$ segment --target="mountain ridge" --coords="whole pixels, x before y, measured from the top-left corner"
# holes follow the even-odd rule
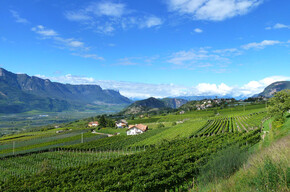
[[[263,92],[260,93],[253,96],[251,97],[265,97],[269,98],[273,96],[274,96],[275,93],[281,91],[285,89],[290,89],[290,81],[278,81],[276,82],[275,82],[267,86],[263,91]]]
[[[15,74],[0,67],[0,97],[2,108],[7,108],[17,105],[19,109],[17,112],[22,111],[27,111],[23,108],[27,108],[32,109],[28,106],[32,103],[32,98],[40,103],[39,104],[40,106],[43,101],[57,104],[60,103],[67,107],[61,107],[57,110],[66,110],[73,106],[76,108],[83,105],[89,104],[98,105],[99,103],[106,104],[113,104],[117,105],[122,104],[130,104],[132,100],[130,100],[116,91],[103,89],[98,85],[78,85],[64,84],[56,82],[52,82],[47,79],[42,79],[38,77],[34,76],[30,76],[26,74]],[[54,111],[54,104],[49,111]],[[31,98],[29,101],[29,96]]]

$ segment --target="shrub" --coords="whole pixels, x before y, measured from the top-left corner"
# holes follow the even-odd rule
[[[166,126],[162,123],[159,123],[157,127],[158,128],[162,128]]]
[[[279,190],[280,191],[285,191],[289,188],[290,182],[289,183],[290,168],[286,166],[281,162],[283,161],[277,162],[275,162],[269,158],[265,158],[263,165],[259,167],[256,177],[255,176],[250,184],[251,185],[252,185],[259,191],[277,191],[278,188]]]
[[[200,183],[206,184],[223,178],[227,178],[237,171],[248,158],[248,153],[243,151],[237,146],[232,146],[221,151],[214,155],[214,157],[203,167],[202,167],[200,171],[201,175],[198,179]]]

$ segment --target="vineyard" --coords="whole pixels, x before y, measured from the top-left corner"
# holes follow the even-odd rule
[[[236,146],[239,150],[244,151],[258,143],[261,137],[262,122],[267,118],[266,113],[259,108],[252,108],[247,111],[239,110],[234,113],[229,113],[229,109],[221,110],[217,116],[212,111],[190,112],[183,114],[170,114],[163,116],[155,116],[130,120],[130,123],[143,123],[149,126],[149,130],[142,134],[134,136],[126,136],[126,129],[105,128],[97,130],[102,134],[93,134],[86,128],[82,129],[78,126],[84,127],[85,122],[68,123],[67,125],[72,128],[61,133],[56,133],[59,129],[8,136],[0,139],[0,191],[18,191],[24,188],[28,191],[37,191],[44,188],[48,191],[57,191],[64,189],[71,191],[124,191],[150,191],[179,190],[183,191],[191,185],[192,178],[199,175],[201,170],[216,153],[231,146]],[[113,134],[118,132],[122,134],[109,137],[105,134]],[[78,184],[73,183],[77,180]]]
[[[39,163],[46,165],[42,171],[38,171],[34,168],[33,170],[36,174],[26,178],[22,176],[26,170],[29,174],[29,169],[19,167],[20,177],[17,177],[16,172],[14,177],[0,182],[1,189],[14,191],[23,189],[23,185],[29,187],[28,190],[37,191],[43,188],[50,191],[57,191],[64,188],[71,191],[85,190],[102,191],[163,191],[166,189],[173,189],[177,186],[187,188],[190,183],[192,177],[198,175],[200,167],[205,166],[209,159],[218,151],[233,145],[237,145],[243,150],[245,150],[259,141],[260,137],[259,130],[256,130],[245,133],[225,133],[210,137],[201,137],[188,139],[186,138],[176,140],[156,146],[151,146],[142,152],[130,155],[123,152],[124,155],[117,156],[122,152],[114,152],[117,157],[99,161],[89,152],[81,155],[76,155],[75,161],[69,157],[65,157],[60,164],[56,162],[42,161],[46,158],[49,159],[49,155],[53,158],[57,157],[61,159],[59,155],[64,153],[54,154],[48,153],[36,155],[35,159],[39,156],[43,155],[47,157],[41,157]],[[28,157],[18,157],[18,159],[7,160],[8,162],[20,164]],[[78,177],[83,179],[78,181],[78,185],[74,185],[74,182]],[[63,167],[62,169],[53,169],[53,167]],[[86,161],[83,163],[77,163],[75,162]],[[75,166],[81,164],[83,166]]]
[[[104,135],[95,135],[88,133],[82,133],[85,131],[73,131],[73,132],[62,134],[55,135],[27,140],[21,141],[13,141],[2,143],[1,142],[0,149],[0,157],[22,154],[40,151],[52,149],[58,147],[74,144],[77,144],[82,142],[84,143],[100,139],[108,136]]]
[[[266,116],[266,112],[258,112],[260,113],[255,113],[247,115],[241,116],[224,117],[211,119],[207,121],[205,125],[194,134],[196,136],[208,136],[223,133],[230,132],[234,133],[235,132],[248,132],[251,130],[257,129],[261,129],[262,123]]]
[[[19,156],[12,158],[2,158],[0,162],[0,180],[5,181],[14,176],[22,178],[45,171],[47,169],[58,170],[66,168],[76,167],[86,165],[97,162],[97,161],[120,157],[120,156],[133,154],[137,152],[144,151],[144,149],[136,148],[127,149],[126,151],[122,150],[98,151],[88,150],[90,151],[74,150],[64,150],[60,148],[56,148],[48,152],[44,152],[34,153],[29,155]]]

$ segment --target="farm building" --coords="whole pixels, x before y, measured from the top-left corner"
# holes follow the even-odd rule
[[[118,120],[116,123],[116,127],[119,128],[123,128],[128,127],[128,124],[126,120]]]
[[[134,135],[141,134],[148,130],[148,126],[146,125],[141,124],[137,124],[135,125],[129,125],[129,127],[127,131],[127,135]]]
[[[89,122],[88,126],[91,127],[97,127],[99,125],[98,121],[93,121],[95,122]]]

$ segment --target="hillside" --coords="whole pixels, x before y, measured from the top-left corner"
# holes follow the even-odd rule
[[[79,108],[84,108],[86,104],[96,105],[101,104],[129,104],[132,102],[127,98],[123,96],[118,92],[111,90],[103,90],[99,85],[75,85],[56,83],[47,79],[43,79],[33,76],[31,77],[25,74],[15,74],[0,67],[0,100],[2,111],[0,112],[20,112],[32,110],[55,111],[60,111],[72,108],[78,109]]]
[[[170,98],[165,98],[160,100],[165,103],[165,106],[171,108],[176,109],[187,103],[188,101],[184,99]]]
[[[157,99],[153,97],[150,97],[150,98],[143,100],[137,101],[135,102],[125,109],[122,113],[127,114],[138,114],[156,111],[169,110],[178,108],[184,104],[188,102],[187,101],[183,99],[169,98]]]
[[[280,82],[276,82],[271,84],[265,88],[263,92],[262,92],[257,95],[253,96],[254,97],[268,97],[268,98],[273,96],[275,93],[285,89],[290,89],[290,81],[278,81]]]
[[[150,97],[150,98],[143,100],[137,101],[132,104],[123,111],[121,113],[126,115],[129,114],[138,114],[155,111],[159,111],[158,110],[167,108],[167,107],[164,102],[160,101],[160,100],[153,97]]]

